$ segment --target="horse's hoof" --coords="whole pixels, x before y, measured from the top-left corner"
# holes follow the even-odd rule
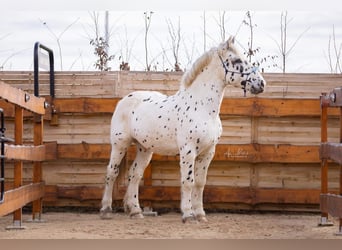
[[[207,223],[208,221],[205,215],[197,215],[196,218],[197,221],[203,223]]]
[[[184,224],[187,223],[195,223],[193,222],[197,223],[197,222],[196,218],[192,215],[186,217],[182,217],[182,221]]]
[[[100,218],[103,219],[111,219],[113,218],[112,209],[108,208],[104,208],[106,209],[101,209],[100,212]]]
[[[136,212],[138,213],[134,213],[130,214],[130,218],[133,219],[143,219],[144,217],[142,213],[140,212]]]

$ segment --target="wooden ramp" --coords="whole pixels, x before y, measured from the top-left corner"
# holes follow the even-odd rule
[[[13,189],[4,192],[2,203],[0,205],[0,217],[13,212],[13,226],[10,228],[22,228],[22,207],[33,201],[33,220],[39,220],[42,210],[42,201],[45,191],[45,185],[42,179],[42,167],[41,162],[45,160],[45,152],[46,148],[43,144],[43,116],[45,113],[46,104],[44,98],[37,97],[33,95],[4,83],[0,81],[0,98],[14,106],[14,121],[15,125],[14,144],[3,144],[4,148],[4,153],[3,158],[14,161],[14,180]],[[34,113],[33,145],[23,145],[24,110]],[[33,170],[32,183],[23,186],[23,161],[33,161]],[[3,141],[10,141],[3,136]]]

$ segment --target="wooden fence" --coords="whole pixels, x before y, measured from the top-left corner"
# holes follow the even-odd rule
[[[320,160],[319,155],[320,133],[320,94],[342,85],[342,76],[326,74],[263,74],[268,83],[266,92],[256,97],[252,96],[243,97],[243,91],[227,87],[220,114],[223,126],[223,135],[217,147],[215,156],[208,173],[208,177],[204,197],[205,206],[210,208],[318,210],[320,191]],[[155,90],[171,95],[177,91],[181,74],[165,72],[57,72],[55,77],[56,81],[56,98],[52,101],[52,114],[45,116],[51,121],[45,124],[44,141],[47,145],[47,158],[52,160],[43,163],[44,169],[43,178],[46,183],[44,204],[50,206],[90,206],[99,207],[103,189],[104,178],[110,153],[109,132],[111,116],[120,97],[134,90]],[[155,207],[179,207],[180,194],[178,158],[155,155],[142,180],[140,197],[144,205],[151,205]],[[33,74],[29,72],[0,72],[0,80],[30,92],[33,88]],[[135,154],[133,145],[124,160],[121,173],[114,190],[113,199],[120,206],[127,183],[127,169]],[[329,142],[338,139],[339,127],[338,113],[331,111],[329,115]],[[333,193],[338,187],[338,166],[330,163],[329,182]],[[13,111],[5,102],[0,102],[0,107],[4,109],[9,131],[13,130]],[[41,74],[41,94],[48,93],[48,74]],[[11,162],[7,162],[6,184],[10,187],[13,176]],[[32,139],[32,131],[29,126],[24,128],[24,139],[28,142]],[[31,163],[26,163],[24,179],[31,175],[32,169]],[[28,113],[25,119],[32,120]]]
[[[0,216],[6,215],[13,212],[13,224],[10,228],[18,229],[22,228],[22,207],[29,203],[33,202],[33,220],[40,220],[40,216],[42,211],[42,199],[45,193],[44,183],[42,180],[42,163],[45,159],[46,153],[46,148],[43,144],[43,116],[45,113],[45,99],[33,95],[11,86],[0,81],[0,98],[8,104],[4,110],[6,115],[7,106],[11,107],[14,111],[14,124],[13,136],[15,145],[2,144],[4,153],[3,158],[14,160],[12,175],[12,183],[11,188],[5,187],[6,191],[0,204]],[[33,113],[34,121],[32,137],[32,145],[23,145],[24,123],[24,109]],[[31,184],[23,184],[23,161],[34,161],[31,171],[30,178],[25,180]],[[3,136],[2,140],[6,142],[11,140]],[[6,181],[9,176],[5,175],[2,181]],[[1,126],[4,133],[5,127]]]

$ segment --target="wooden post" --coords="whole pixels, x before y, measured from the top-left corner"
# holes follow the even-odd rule
[[[328,116],[327,117],[328,106],[325,102],[326,95],[324,92],[321,96],[321,143],[323,143],[327,142],[328,136],[327,132]],[[321,194],[327,194],[328,192],[328,159],[324,158],[321,162]],[[321,218],[319,224],[319,226],[328,226],[332,225],[332,223],[328,221],[328,213],[326,212],[321,212]]]
[[[41,115],[35,115],[34,118],[34,139],[33,137],[34,142],[34,146],[38,146],[43,144],[43,116]],[[39,222],[41,221],[42,205],[42,198],[39,199],[34,201],[33,200],[32,215],[32,221]],[[33,165],[33,183],[37,183],[42,182],[42,163],[38,161],[35,161]]]
[[[22,145],[23,141],[23,110],[20,106],[16,105],[15,106],[15,134],[14,136],[16,145]],[[18,188],[22,186],[22,181],[23,163],[21,160],[14,162],[14,189]],[[14,229],[22,229],[26,228],[22,226],[22,208],[20,208],[13,212],[13,225],[9,226],[5,228],[9,230]]]

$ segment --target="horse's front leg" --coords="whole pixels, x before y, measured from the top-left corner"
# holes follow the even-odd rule
[[[207,220],[205,216],[205,212],[203,208],[203,192],[207,177],[207,173],[210,163],[212,160],[214,156],[215,152],[215,147],[213,147],[201,154],[196,158],[195,167],[195,184],[192,193],[192,204],[194,213],[197,220],[201,222],[207,222]]]
[[[183,223],[188,222],[186,221],[194,219],[194,215],[192,205],[192,193],[194,185],[195,180],[194,173],[194,166],[195,158],[196,156],[194,152],[196,150],[187,149],[185,150],[181,150],[180,159],[181,181],[181,203],[182,219]]]
[[[124,200],[124,205],[125,211],[129,213],[132,218],[143,218],[142,211],[139,204],[139,185],[140,181],[143,176],[145,170],[151,159],[153,153],[145,149],[141,146],[137,144],[137,154],[136,158],[131,166],[130,165],[128,180],[129,181],[126,193]]]

